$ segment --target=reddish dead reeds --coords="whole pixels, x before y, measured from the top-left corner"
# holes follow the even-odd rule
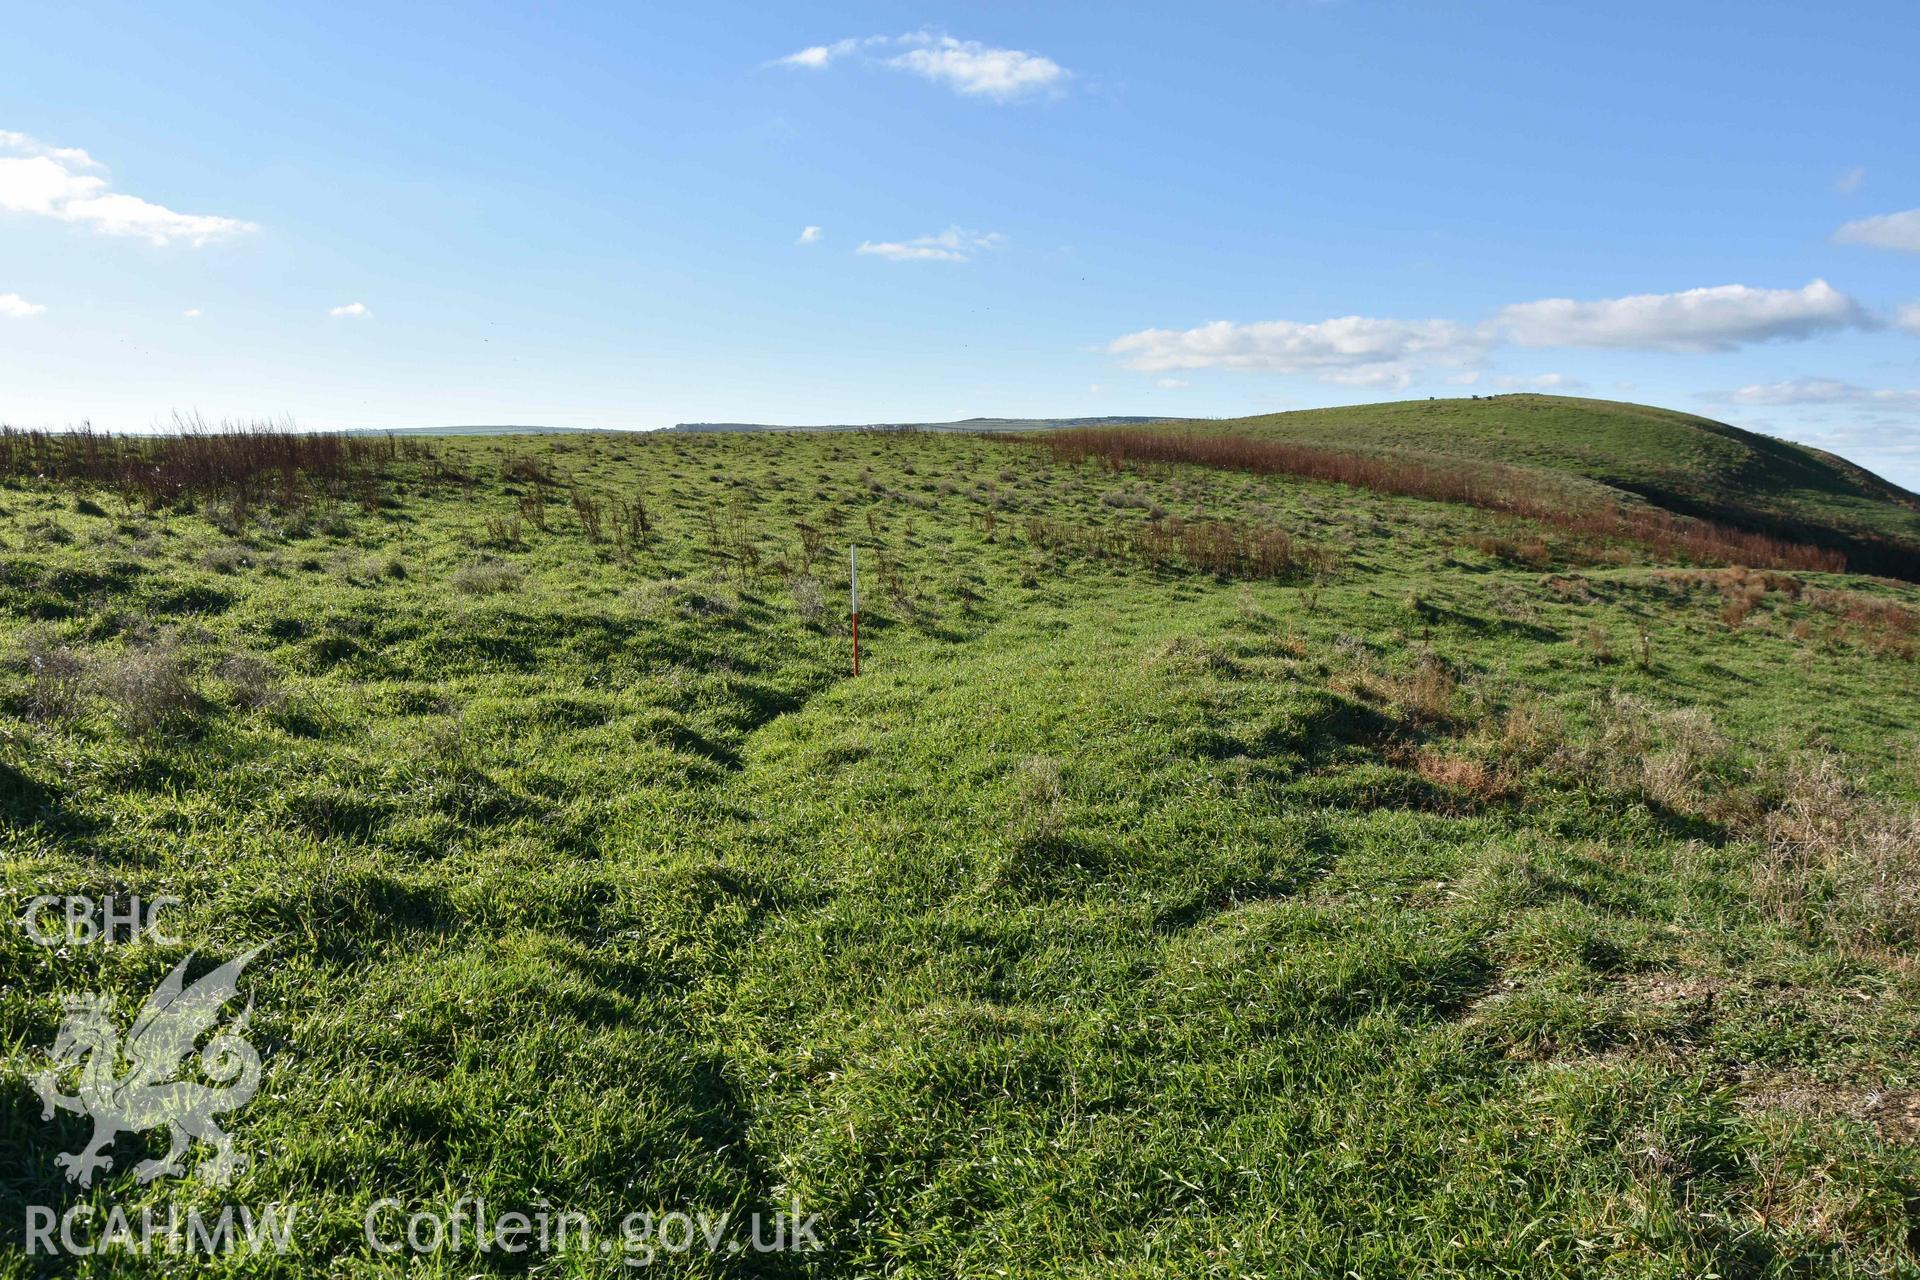
[[[1530,470],[1493,463],[1457,464],[1352,452],[1238,436],[1127,428],[1096,428],[1054,433],[1039,437],[1059,462],[1080,463],[1095,458],[1117,469],[1129,463],[1190,464],[1262,474],[1285,474],[1407,496],[1459,503],[1534,520],[1577,534],[1601,539],[1626,538],[1647,546],[1661,557],[1736,563],[1769,568],[1840,571],[1846,567],[1842,553],[1646,507],[1584,502]]]
[[[320,484],[366,501],[385,467],[399,456],[426,457],[425,443],[386,436],[352,436],[341,433],[303,433],[260,426],[210,428],[196,421],[181,421],[178,432],[147,436],[114,435],[85,428],[58,433],[0,427],[0,476],[83,484],[112,490],[152,510],[190,498],[219,497],[241,503],[278,500],[293,506],[304,499],[310,486]]]

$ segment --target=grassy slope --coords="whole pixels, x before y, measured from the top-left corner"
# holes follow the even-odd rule
[[[1547,532],[1555,570],[1513,570],[1469,548],[1512,522],[1462,508],[1191,469],[1131,476],[1053,466],[1029,446],[944,436],[465,440],[444,447],[479,479],[472,492],[410,485],[389,508],[221,531],[203,515],[81,514],[61,491],[0,489],[0,651],[65,642],[101,673],[157,642],[190,658],[204,705],[166,735],[133,737],[113,697],[83,692],[70,724],[47,719],[29,669],[0,671],[4,892],[179,893],[186,945],[220,956],[275,938],[249,978],[270,1081],[235,1124],[258,1161],[232,1198],[302,1204],[307,1252],[285,1274],[376,1273],[357,1226],[372,1199],[573,1208],[607,1224],[638,1208],[772,1209],[794,1195],[826,1221],[824,1256],[665,1259],[697,1274],[1754,1274],[1911,1268],[1920,1157],[1901,1119],[1917,1097],[1911,1031],[1920,1010],[1909,919],[1832,871],[1782,887],[1754,823],[1820,751],[1891,803],[1915,800],[1912,644],[1849,615],[1847,589],[1920,605],[1920,593],[1833,576],[1790,585],[1675,575]],[[103,989],[137,1002],[186,947],[48,951],[0,934],[0,1034],[7,1042],[0,1221],[73,1197],[50,1161],[85,1133],[77,1119],[43,1124],[23,1081],[60,1017],[55,991]],[[1274,522],[1340,552],[1326,580],[1243,584],[1028,547],[1019,518],[1130,522],[1152,507]],[[588,542],[563,503],[517,547],[482,545],[523,496],[498,465],[524,452],[602,493],[648,494],[662,534],[635,562]],[[847,540],[865,548],[867,676],[849,681],[837,615],[808,621],[809,571],[833,598]],[[743,585],[707,550],[705,511],[748,516],[766,567]],[[136,1204],[217,1192],[133,1186],[126,1140],[105,1200]],[[233,656],[269,662],[285,699],[248,707]],[[464,1253],[420,1268],[452,1277],[516,1264]],[[819,563],[801,566],[799,521],[830,531]],[[617,1274],[608,1258],[574,1256],[559,1273]]]
[[[942,422],[875,424],[824,424],[800,426],[748,423],[680,423],[669,430],[677,432],[715,433],[800,431],[811,432],[853,432],[909,429],[921,432],[1006,432],[1037,431],[1100,426],[1138,425],[1166,420],[1149,416],[1108,415],[1095,417],[1063,418],[1010,418],[982,417]]]
[[[1481,458],[1566,472],[1620,488],[1682,513],[1712,517],[1847,550],[1862,569],[1920,577],[1920,498],[1834,455],[1681,412],[1627,403],[1531,394],[1516,394],[1478,399],[1423,400],[1263,415],[1214,425],[1259,436],[1345,448],[1373,447]]]

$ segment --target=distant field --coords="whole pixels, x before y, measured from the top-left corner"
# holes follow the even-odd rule
[[[820,1276],[1911,1276],[1920,1192],[1919,587],[1853,573],[1750,568],[1604,522],[1583,526],[1285,474],[1059,453],[1038,435],[740,432],[465,437],[119,454],[44,439],[0,454],[0,889],[16,916],[35,894],[179,895],[178,941],[54,951],[0,930],[0,1276],[37,1275],[14,1233],[27,1205],[298,1204],[298,1253],[173,1265],[209,1275],[633,1275],[618,1253],[381,1255],[363,1237],[369,1206],[561,1208],[607,1225],[634,1211],[819,1214],[819,1253],[663,1255],[662,1274]],[[46,1066],[68,991],[111,992],[122,1021],[182,956],[226,960],[266,943],[246,978],[265,1082],[231,1125],[253,1163],[230,1191],[132,1176],[165,1143],[122,1138],[112,1170],[83,1192],[52,1161],[87,1137],[79,1116],[43,1120],[28,1078]],[[1524,398],[1249,419],[1255,434],[1550,467],[1586,487],[1641,482],[1865,537],[1904,538],[1904,506],[1843,465],[1647,410],[1607,454],[1581,403]],[[850,677],[845,574],[852,543],[863,562],[863,675]],[[153,1274],[154,1261],[98,1259],[98,1274]]]

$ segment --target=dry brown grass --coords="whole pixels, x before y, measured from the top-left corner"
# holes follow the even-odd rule
[[[1512,799],[1514,794],[1513,780],[1505,771],[1474,758],[1447,754],[1431,748],[1423,748],[1414,755],[1414,768],[1421,777],[1437,785],[1462,792],[1479,804],[1496,804]]]
[[[193,682],[194,662],[185,647],[172,639],[155,644],[131,649],[99,662],[94,674],[95,681],[123,727],[134,738],[149,738],[182,731],[193,726],[205,704]]]
[[[1759,896],[1784,921],[1809,935],[1824,937],[1843,946],[1905,947],[1920,941],[1920,816],[1866,792],[1844,772],[1838,760],[1828,754],[1799,758],[1779,775],[1779,797],[1758,827],[1767,857],[1757,884]]]
[[[1437,656],[1429,654],[1423,656],[1412,673],[1395,683],[1393,701],[1413,718],[1429,722],[1443,722],[1452,717],[1457,682],[1449,665]]]
[[[49,629],[35,627],[22,636],[18,661],[28,674],[27,711],[35,719],[49,723],[69,723],[82,712],[88,667],[80,652],[56,639]]]
[[[1853,591],[1814,589],[1806,593],[1806,603],[1830,618],[1829,639],[1835,643],[1851,643],[1876,655],[1912,661],[1920,650],[1920,613],[1896,602]]]
[[[1544,540],[1538,537],[1518,539],[1488,535],[1475,539],[1473,544],[1482,554],[1507,563],[1534,568],[1543,568],[1552,562],[1553,551]]]

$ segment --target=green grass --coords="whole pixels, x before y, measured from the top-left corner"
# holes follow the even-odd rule
[[[1913,588],[1870,579],[1647,564],[1633,545],[1596,543],[1468,508],[1186,467],[1125,473],[1056,465],[1036,446],[960,435],[473,438],[436,444],[465,487],[401,461],[384,504],[257,511],[236,531],[218,509],[151,514],[29,482],[0,489],[0,893],[177,894],[182,943],[52,951],[1,933],[0,1274],[38,1274],[16,1234],[27,1204],[298,1204],[302,1252],[279,1259],[94,1259],[98,1274],[631,1274],[606,1254],[386,1256],[367,1250],[359,1223],[374,1200],[574,1210],[605,1226],[638,1209],[819,1213],[821,1253],[663,1256],[666,1275],[1913,1275],[1920,1182],[1911,810],[1920,796]],[[112,991],[124,1017],[188,949],[225,959],[265,942],[246,982],[268,1081],[233,1123],[256,1163],[231,1191],[131,1180],[141,1143],[123,1138],[106,1185],[80,1193],[51,1162],[86,1134],[78,1117],[43,1123],[26,1081],[53,1042],[63,991]],[[1029,544],[1025,519],[1111,526],[1170,516],[1280,528],[1325,554],[1325,571],[1250,582]],[[601,497],[645,498],[656,530],[635,555],[589,539],[559,485],[534,524],[516,456]],[[847,543],[863,549],[863,676],[848,677],[843,578]],[[1543,561],[1518,567],[1502,548],[1537,541]]]

